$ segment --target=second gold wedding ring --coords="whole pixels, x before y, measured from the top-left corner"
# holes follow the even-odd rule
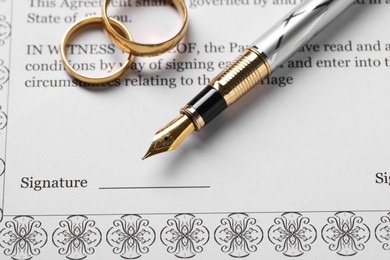
[[[108,32],[108,35],[115,44],[124,51],[132,53],[137,56],[156,56],[167,51],[171,49],[179,43],[185,34],[188,26],[188,18],[187,9],[184,0],[171,0],[173,4],[178,11],[182,17],[183,23],[181,28],[177,34],[170,39],[166,41],[158,43],[147,44],[141,43],[136,42],[130,39],[127,39],[121,34],[117,30],[109,19],[107,12],[108,6],[112,0],[104,0],[102,7],[102,16],[105,30]]]

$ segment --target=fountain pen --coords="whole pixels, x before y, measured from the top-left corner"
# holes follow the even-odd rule
[[[219,74],[197,95],[186,105],[180,110],[180,115],[160,130],[156,132],[151,145],[143,159],[147,158],[153,155],[176,149],[188,135],[195,131],[199,131],[223,111],[234,103],[255,86],[268,76],[288,59],[303,45],[311,39],[354,3],[354,0],[306,0],[299,4],[283,18],[260,37],[233,62]]]

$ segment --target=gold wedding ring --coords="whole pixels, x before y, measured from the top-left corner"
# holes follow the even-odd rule
[[[70,27],[65,34],[61,43],[61,55],[64,66],[66,70],[71,76],[84,82],[95,84],[100,84],[109,82],[116,79],[126,72],[128,68],[133,60],[134,56],[132,51],[129,51],[129,57],[119,69],[111,74],[101,77],[90,77],[82,74],[74,69],[68,61],[66,55],[66,49],[67,45],[73,34],[83,27],[90,24],[97,23],[102,24],[104,19],[100,16],[91,16],[82,19]],[[110,25],[112,24],[119,32],[118,34],[124,39],[131,41],[132,39],[131,35],[127,29],[123,24],[116,20],[112,18],[108,18]]]
[[[155,56],[165,52],[171,49],[178,44],[185,34],[188,26],[188,18],[187,9],[184,0],[171,0],[173,4],[176,8],[182,17],[183,23],[181,28],[179,32],[169,40],[163,42],[150,44],[139,43],[127,38],[123,37],[112,25],[114,25],[109,18],[107,14],[107,9],[109,4],[112,0],[104,0],[102,7],[102,16],[105,29],[111,39],[118,47],[127,52],[131,52],[135,55],[140,56]]]
[[[181,28],[177,34],[170,39],[159,43],[146,44],[133,41],[131,35],[125,26],[116,19],[108,17],[107,12],[108,5],[110,4],[111,0],[103,0],[102,9],[102,15],[86,17],[77,22],[69,28],[62,39],[60,52],[65,70],[73,77],[87,83],[98,84],[109,82],[116,79],[125,73],[133,61],[134,55],[143,56],[155,56],[170,50],[180,42],[186,33],[188,25],[188,15],[186,6],[184,0],[171,0],[173,4],[182,17],[183,22]],[[95,23],[103,24],[103,26],[111,40],[121,49],[129,54],[129,57],[120,69],[107,76],[101,77],[89,77],[75,70],[71,65],[66,56],[66,52],[67,46],[73,34],[83,27]]]

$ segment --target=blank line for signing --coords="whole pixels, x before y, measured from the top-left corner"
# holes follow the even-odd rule
[[[101,187],[98,189],[103,190],[138,190],[157,189],[209,189],[212,187],[210,186],[141,186],[139,187]]]

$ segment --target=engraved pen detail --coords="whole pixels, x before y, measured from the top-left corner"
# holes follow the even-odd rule
[[[294,54],[299,47],[306,43],[329,24],[332,21],[355,2],[352,0],[313,0],[311,1],[304,1],[299,5],[298,5],[288,14],[261,36],[252,44],[253,48],[257,49],[264,53],[268,63],[272,71],[276,70],[281,65]]]

